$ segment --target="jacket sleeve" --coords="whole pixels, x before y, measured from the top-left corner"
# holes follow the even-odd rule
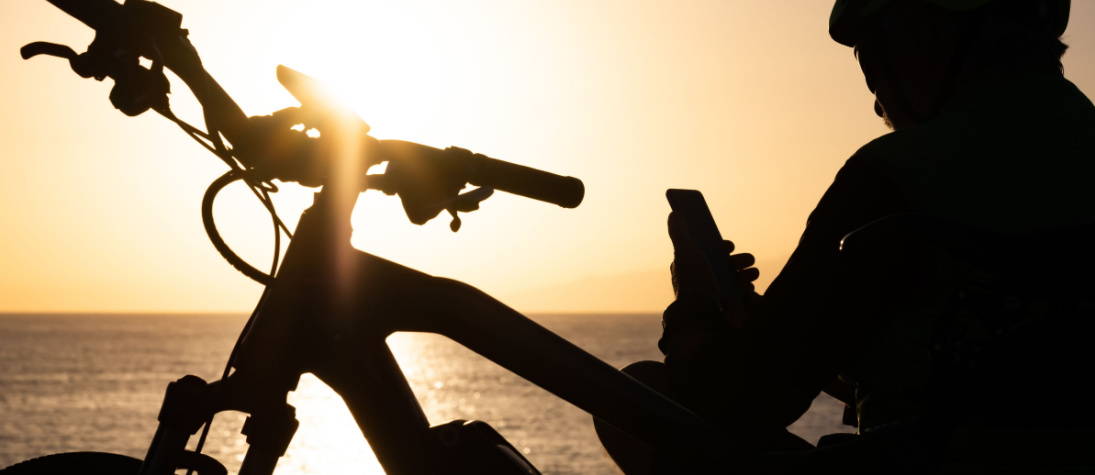
[[[841,240],[846,234],[876,219],[906,210],[893,187],[872,170],[860,152],[845,164],[810,216],[800,242],[785,266],[770,286],[745,327],[740,329],[710,328],[707,338],[683,352],[663,344],[675,397],[704,416],[748,433],[785,428],[803,414],[817,395],[855,354],[857,345],[869,326],[856,312],[842,312],[848,289],[840,289],[838,252]],[[676,302],[667,309],[667,313],[703,311]]]

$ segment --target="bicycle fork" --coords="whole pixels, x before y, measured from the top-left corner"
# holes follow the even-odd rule
[[[227,410],[237,410],[250,414],[242,428],[249,447],[240,471],[241,475],[268,475],[272,472],[278,460],[285,452],[298,426],[294,408],[281,397],[279,403],[272,400],[267,404],[242,404],[232,389],[236,384],[230,379],[209,383],[196,376],[189,375],[169,384],[158,418],[159,424],[140,470],[140,475],[173,475],[177,469],[193,470],[200,475],[224,475],[228,472],[221,463],[209,456],[185,449],[187,442],[215,413]]]

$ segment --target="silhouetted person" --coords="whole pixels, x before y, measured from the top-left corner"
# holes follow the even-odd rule
[[[1084,226],[1095,221],[1095,107],[1062,73],[1060,58],[1067,47],[1059,40],[1068,20],[1069,0],[837,0],[830,22],[831,37],[853,49],[876,101],[875,110],[894,130],[860,148],[843,166],[809,218],[797,249],[763,296],[750,292],[743,315],[722,315],[696,281],[697,257],[682,239],[681,219],[670,215],[670,233],[677,251],[674,264],[676,300],[665,310],[662,340],[672,396],[731,433],[739,453],[730,460],[781,473],[1040,473],[1095,473],[1095,394],[1090,387],[1095,313],[1095,282],[1075,259],[1090,259],[1095,238]],[[788,441],[784,428],[796,420],[825,388],[852,405],[860,436],[828,439],[816,450]],[[744,286],[756,278],[752,256],[741,254],[728,259]],[[743,328],[726,323],[728,319],[746,318]],[[741,467],[722,466],[723,472],[743,473]]]

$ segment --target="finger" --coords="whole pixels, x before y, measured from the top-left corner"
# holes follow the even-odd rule
[[[670,212],[667,219],[668,233],[675,250],[680,250],[688,240],[687,230],[683,219],[676,212]]]
[[[751,282],[755,281],[759,278],[760,274],[759,269],[750,267],[742,270],[738,272],[739,281],[746,282]]]
[[[481,187],[458,195],[453,201],[453,208],[457,211],[462,211],[467,212],[479,209],[479,203],[493,195],[493,188],[485,187]]]
[[[723,251],[728,254],[732,252],[735,248],[735,247],[734,243],[728,240],[725,240],[721,242],[723,246]]]
[[[755,264],[755,258],[752,254],[746,253],[735,254],[728,257],[729,264],[732,269],[743,269],[751,266]]]

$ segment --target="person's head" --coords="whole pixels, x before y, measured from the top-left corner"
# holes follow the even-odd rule
[[[996,77],[1033,72],[1061,74],[1060,59],[1067,47],[1059,39],[1067,24],[1070,0],[837,0],[830,18],[830,35],[839,43],[853,47],[864,73],[869,88],[876,97],[875,110],[893,128],[900,129],[931,119],[952,99],[959,86]]]

